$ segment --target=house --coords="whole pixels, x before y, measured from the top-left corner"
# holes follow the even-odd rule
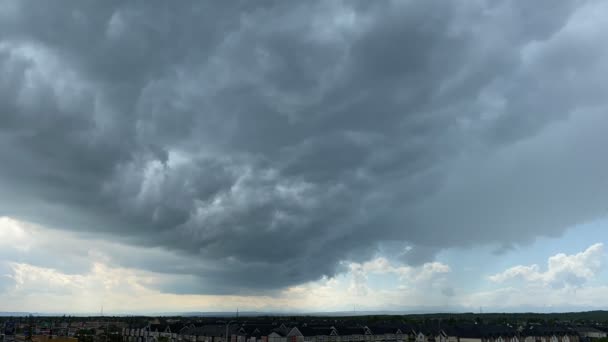
[[[274,330],[275,326],[271,324],[258,324],[256,325],[247,325],[244,327],[247,331],[249,338],[248,342],[268,342],[268,337]]]
[[[475,324],[463,324],[453,327],[445,327],[448,332],[448,336],[456,336],[456,340],[459,342],[482,342],[482,334],[479,330],[479,325]],[[450,337],[447,338],[450,339]]]
[[[608,335],[607,333],[603,331],[593,327],[587,326],[576,326],[575,329],[581,339],[591,339],[606,338]]]
[[[481,325],[479,328],[481,335],[482,342],[520,342],[519,338],[519,332],[513,327],[509,325]]]
[[[226,342],[226,326],[222,324],[212,324],[198,327],[192,326],[187,327],[179,331],[183,339],[187,340],[199,342]],[[234,326],[230,326],[228,332],[229,335],[235,334],[240,331],[241,327]]]
[[[522,328],[520,332],[522,342],[579,342],[579,337],[576,331],[568,326],[558,325],[529,325]]]
[[[396,341],[403,342],[409,340],[410,336],[414,336],[414,331],[413,333],[412,327],[403,325],[395,324],[383,324],[370,327],[369,331],[373,337],[373,340],[378,341]]]
[[[437,324],[423,324],[418,326],[413,329],[415,341],[418,342],[447,342],[448,336],[445,331],[441,327],[439,323]]]
[[[289,329],[286,325],[282,323],[279,327],[272,330],[268,335],[268,342],[288,342],[287,335],[290,331],[292,329]]]

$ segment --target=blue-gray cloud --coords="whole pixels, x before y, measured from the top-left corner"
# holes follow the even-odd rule
[[[600,33],[604,18],[581,27],[579,15],[603,4],[576,1],[550,2],[483,1],[460,4],[437,1],[413,2],[217,2],[141,3],[70,1],[45,5],[31,1],[7,1],[0,5],[0,198],[0,213],[57,228],[87,233],[133,245],[161,247],[183,263],[155,262],[116,253],[115,262],[162,272],[193,276],[192,284],[165,291],[207,292],[257,292],[300,283],[341,272],[339,260],[366,260],[388,242],[414,247],[409,254],[397,247],[396,255],[415,265],[430,259],[441,249],[490,243],[517,244],[542,236],[561,234],[568,226],[605,215],[608,162],[600,150],[607,144],[603,71],[607,66]]]

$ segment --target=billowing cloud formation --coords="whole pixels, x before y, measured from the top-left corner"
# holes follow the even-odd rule
[[[71,312],[89,313],[97,312],[103,305],[108,312],[116,313],[185,311],[231,311],[236,306],[245,310],[307,312],[333,310],[350,310],[355,302],[359,309],[404,309],[421,306],[446,304],[440,292],[446,281],[445,276],[450,270],[447,265],[435,262],[416,267],[403,266],[391,263],[383,257],[362,264],[352,263],[348,265],[348,271],[336,277],[300,284],[269,295],[242,296],[234,295],[190,295],[161,293],[165,290],[179,291],[193,281],[190,276],[149,272],[114,264],[112,256],[119,255],[121,259],[128,255],[139,265],[143,259],[153,263],[184,264],[188,260],[180,260],[165,251],[127,246],[101,240],[94,240],[63,231],[55,231],[5,218],[0,218],[0,251],[0,289],[0,310],[31,310],[60,313]],[[397,288],[387,287],[377,282],[376,276],[395,277]],[[361,293],[352,285],[362,277],[363,281],[358,284],[367,292]]]
[[[304,283],[345,270],[343,260],[360,263],[371,258],[387,241],[403,245],[394,255],[416,266],[426,263],[442,248],[495,244],[505,247],[563,233],[568,226],[603,216],[608,198],[608,161],[601,152],[608,143],[604,75],[608,66],[603,39],[608,19],[599,15],[607,5],[602,1],[522,2],[505,0],[453,3],[442,1],[406,2],[231,2],[127,3],[82,1],[64,6],[27,1],[4,1],[0,6],[0,214],[136,246],[157,248],[173,256],[171,262],[115,253],[112,262],[156,272],[193,276],[181,289],[168,284],[165,291],[194,293],[260,291]]]
[[[508,311],[594,309],[605,307],[608,291],[602,266],[604,256],[600,244],[593,245],[586,250],[570,255],[560,253],[552,256],[550,270],[525,279],[517,276],[497,283],[488,279],[473,277],[474,283],[491,286],[478,288],[467,286],[447,264],[434,262],[415,267],[401,265],[381,257],[362,263],[349,263],[344,273],[334,277],[292,286],[268,295],[190,295],[166,293],[165,289],[175,290],[177,285],[192,281],[186,276],[149,272],[113,264],[110,255],[129,253],[132,258],[159,260],[168,259],[168,263],[180,263],[166,252],[119,245],[99,240],[81,239],[69,233],[38,228],[8,219],[0,219],[0,230],[16,232],[1,236],[16,241],[28,241],[27,249],[15,250],[4,240],[0,240],[2,251],[9,249],[10,256],[0,258],[0,310],[27,310],[62,313],[69,312],[89,313],[98,312],[101,306],[111,313],[209,311],[232,311],[236,307],[246,310],[286,312],[351,311],[354,304],[356,310],[397,310],[476,311],[481,305],[485,310]],[[571,276],[565,273],[584,274],[584,281],[558,286],[545,279],[567,279]],[[62,259],[90,263],[90,267],[72,272],[62,271],[73,269],[55,260]],[[55,265],[41,263],[41,259],[55,261]],[[589,269],[593,270],[593,275],[587,274]],[[5,263],[2,259],[14,260]]]
[[[562,252],[549,257],[544,271],[536,264],[528,266],[521,265],[509,268],[499,273],[489,276],[488,280],[498,287],[469,293],[460,298],[462,306],[482,305],[487,308],[509,311],[513,310],[544,311],[582,310],[599,307],[606,304],[603,300],[608,293],[608,288],[605,284],[605,268],[606,256],[603,243],[597,243],[580,252],[569,255]]]
[[[427,263],[418,268],[407,266],[397,266],[393,265],[385,258],[380,257],[361,264],[352,262],[349,266],[349,270],[352,275],[352,280],[349,289],[352,292],[359,295],[367,295],[369,288],[367,284],[369,274],[390,274],[398,276],[402,288],[415,288],[422,286],[428,287],[434,285],[436,286],[441,285],[445,286],[445,279],[441,279],[441,275],[450,272],[449,266],[438,262]]]
[[[603,266],[605,259],[603,244],[599,243],[591,246],[584,251],[573,255],[568,255],[561,253],[553,256],[548,259],[548,266],[546,271],[541,271],[539,266],[535,264],[528,266],[521,265],[510,268],[501,273],[490,276],[490,280],[500,283],[514,279],[519,279],[530,282],[534,282],[546,284],[556,287],[573,286],[580,285],[586,281],[594,278]]]

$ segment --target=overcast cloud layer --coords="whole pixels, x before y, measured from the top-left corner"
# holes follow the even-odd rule
[[[116,265],[191,277],[191,281],[160,286],[163,291],[177,293],[263,293],[347,272],[348,261],[360,264],[381,254],[417,268],[446,248],[491,245],[501,250],[528,243],[541,236],[558,236],[571,226],[605,216],[608,202],[608,135],[607,94],[608,51],[605,43],[608,3],[601,1],[332,1],[261,1],[167,2],[65,1],[61,2],[2,1],[0,9],[0,215],[136,247],[156,247],[161,256],[141,258],[117,251],[110,256]],[[552,278],[531,267],[524,277]]]

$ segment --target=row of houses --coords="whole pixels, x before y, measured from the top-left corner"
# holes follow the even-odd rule
[[[46,321],[39,318],[34,322],[29,322],[26,320],[20,322],[16,322],[12,320],[8,320],[0,324],[0,336],[5,335],[23,335],[26,331],[37,336],[51,336],[74,337],[77,335],[78,331],[87,330],[91,332],[95,335],[105,334],[110,326],[116,329],[120,329],[126,327],[126,323],[119,321],[96,321],[92,320],[67,322],[63,321]]]
[[[585,342],[591,338],[606,337],[606,333],[593,328],[565,326],[549,326],[533,325],[515,328],[509,325],[482,325],[472,324],[442,327],[438,324],[415,326],[406,325],[374,326],[363,325],[347,326],[328,326],[303,324],[295,326],[268,324],[214,324],[198,326],[192,325],[160,325],[156,324],[137,328],[131,327],[123,328],[123,342]]]

